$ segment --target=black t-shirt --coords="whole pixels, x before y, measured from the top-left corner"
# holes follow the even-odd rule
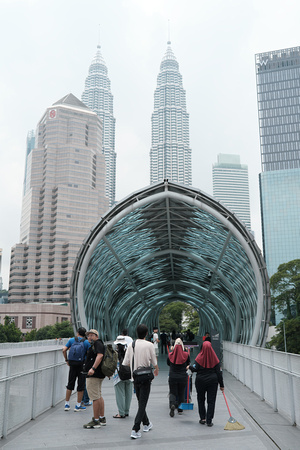
[[[92,368],[97,356],[100,352],[103,356],[105,351],[105,347],[101,339],[97,339],[91,346],[88,350],[85,362],[84,369],[87,373],[91,367]],[[101,362],[100,364],[97,368],[92,376],[92,377],[101,378],[105,378],[105,375],[102,373],[101,368]]]

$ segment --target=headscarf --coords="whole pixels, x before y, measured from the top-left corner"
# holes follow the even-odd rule
[[[184,346],[182,340],[178,337],[175,342],[173,351],[169,354],[169,359],[171,363],[176,364],[184,364],[187,360],[189,355],[188,352],[184,351]]]
[[[195,361],[201,366],[205,368],[212,368],[216,366],[219,362],[219,360],[215,352],[212,347],[211,342],[207,341],[204,341],[200,352],[196,358]]]

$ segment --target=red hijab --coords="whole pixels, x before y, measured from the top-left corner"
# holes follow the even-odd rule
[[[219,362],[219,360],[215,352],[212,347],[211,342],[207,341],[204,341],[200,352],[196,358],[195,361],[200,365],[205,368],[212,368],[216,366]]]
[[[172,352],[170,353],[169,354],[169,359],[171,363],[176,364],[183,364],[187,361],[189,354],[188,356],[188,352],[184,351],[181,345],[175,345],[175,346]]]

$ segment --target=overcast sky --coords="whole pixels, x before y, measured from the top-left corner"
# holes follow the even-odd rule
[[[252,228],[261,249],[261,234],[258,181],[260,158],[254,55],[258,53],[300,45],[299,23],[300,4],[298,0],[133,0],[0,0],[0,38],[1,46],[0,97],[0,246],[3,250],[2,274],[5,288],[7,288],[11,247],[19,242],[19,231],[25,158],[25,144],[28,130],[34,129],[47,107],[71,92],[80,99],[90,63],[96,52],[100,30],[100,42],[103,56],[107,64],[114,101],[114,113],[116,120],[117,183],[117,201],[150,183],[149,153],[151,142],[151,116],[153,109],[153,97],[161,60],[166,50],[168,37],[168,19],[170,20],[172,49],[178,61],[187,97],[187,109],[190,115],[190,145],[192,149],[193,186],[212,195],[212,164],[216,162],[218,153],[240,154],[242,164],[247,164],[249,169]]]

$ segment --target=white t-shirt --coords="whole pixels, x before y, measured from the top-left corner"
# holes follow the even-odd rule
[[[130,367],[132,371],[139,367],[149,367],[152,363],[153,367],[157,365],[157,359],[155,353],[154,347],[152,343],[143,339],[138,339],[135,341],[134,356],[134,368]],[[133,351],[132,344],[129,344],[128,348],[123,361],[123,365],[132,365],[132,361]]]
[[[155,349],[159,348],[158,347],[158,335],[157,333],[153,333],[153,344]]]

